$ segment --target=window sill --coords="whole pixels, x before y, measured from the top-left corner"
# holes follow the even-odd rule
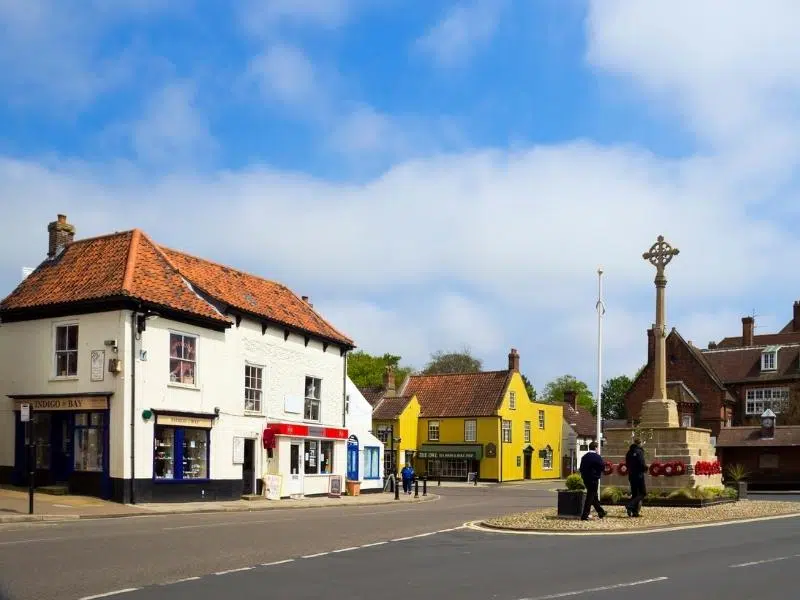
[[[197,385],[184,384],[177,382],[170,382],[166,385],[171,388],[188,390],[195,391],[200,391],[200,389]]]
[[[325,473],[323,474],[318,473],[314,474],[304,474],[304,477],[309,478],[316,478],[329,477],[337,474],[331,473]]]
[[[258,411],[244,409],[244,416],[251,417],[262,417],[264,416],[263,411]]]
[[[363,480],[366,481],[379,481],[383,478],[379,477],[364,477]]]
[[[52,382],[73,381],[77,381],[79,380],[79,376],[75,375],[76,376],[55,376],[50,378],[49,381]]]
[[[168,485],[177,484],[200,483],[206,483],[212,480],[208,478],[200,479],[177,479],[157,478],[153,478],[153,482],[156,484],[164,484]]]

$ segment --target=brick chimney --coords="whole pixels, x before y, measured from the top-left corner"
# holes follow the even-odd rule
[[[742,346],[749,347],[754,345],[754,319],[752,316],[742,317]]]
[[[569,389],[564,391],[564,402],[570,405],[574,409],[572,410],[577,410],[577,391]]]
[[[510,352],[508,355],[508,370],[511,371],[519,372],[520,358],[518,351],[514,348],[511,348]]]
[[[795,301],[793,305],[793,321],[792,328],[794,332],[800,331],[800,301]]]
[[[392,397],[396,395],[396,389],[394,368],[390,365],[387,365],[385,369],[383,380],[384,388],[384,395],[388,397]]]
[[[648,341],[647,352],[647,363],[649,364],[655,361],[655,348],[654,325],[647,330]]]
[[[75,231],[75,227],[67,222],[66,215],[59,214],[56,221],[49,223],[48,228],[49,237],[48,252],[48,258],[53,258],[62,251],[65,247],[73,242]]]
[[[309,305],[309,306],[313,308],[313,305],[310,300],[309,296],[304,296],[301,296],[301,300]]]

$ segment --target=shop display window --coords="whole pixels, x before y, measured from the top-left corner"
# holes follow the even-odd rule
[[[85,472],[103,472],[104,454],[105,421],[103,413],[76,413],[75,417],[74,436],[74,470]]]
[[[154,478],[158,480],[203,480],[209,478],[209,430],[205,429],[164,426],[156,426],[154,441]]]

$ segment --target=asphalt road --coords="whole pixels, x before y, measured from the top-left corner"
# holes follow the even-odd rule
[[[230,598],[285,598],[289,600],[314,600],[327,597],[347,597],[351,599],[416,600],[455,598],[462,600],[545,600],[576,597],[591,600],[660,600],[722,598],[729,600],[784,600],[796,595],[796,571],[800,565],[800,518],[786,518],[777,520],[638,535],[562,537],[486,533],[462,529],[356,549],[342,548],[337,552],[159,586],[148,587],[109,597],[130,600],[216,600]]]
[[[115,590],[158,584],[230,570],[458,527],[469,521],[555,504],[555,494],[547,490],[554,485],[538,483],[495,487],[434,488],[440,499],[422,503],[401,502],[397,504],[303,509],[275,509],[256,512],[149,516],[99,520],[86,520],[48,524],[37,523],[0,526],[0,582],[12,600],[71,600]]]

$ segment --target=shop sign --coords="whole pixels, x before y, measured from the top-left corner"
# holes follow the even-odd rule
[[[329,490],[328,497],[341,497],[342,491],[342,479],[341,475],[331,475],[329,478]]]
[[[244,438],[240,437],[233,437],[233,464],[244,464]]]
[[[418,458],[444,458],[467,459],[475,459],[475,452],[452,452],[446,451],[442,452],[432,451],[422,451],[418,453]]]
[[[157,425],[179,426],[186,427],[204,428],[208,429],[212,428],[213,419],[211,418],[167,415],[157,415],[156,420]]]
[[[17,409],[21,410],[22,405],[26,404],[34,411],[67,411],[102,410],[108,408],[108,397],[81,397],[76,397],[48,398],[33,399],[22,401],[16,401]]]
[[[495,444],[490,442],[486,446],[486,457],[489,458],[496,458],[497,454],[497,448]]]

